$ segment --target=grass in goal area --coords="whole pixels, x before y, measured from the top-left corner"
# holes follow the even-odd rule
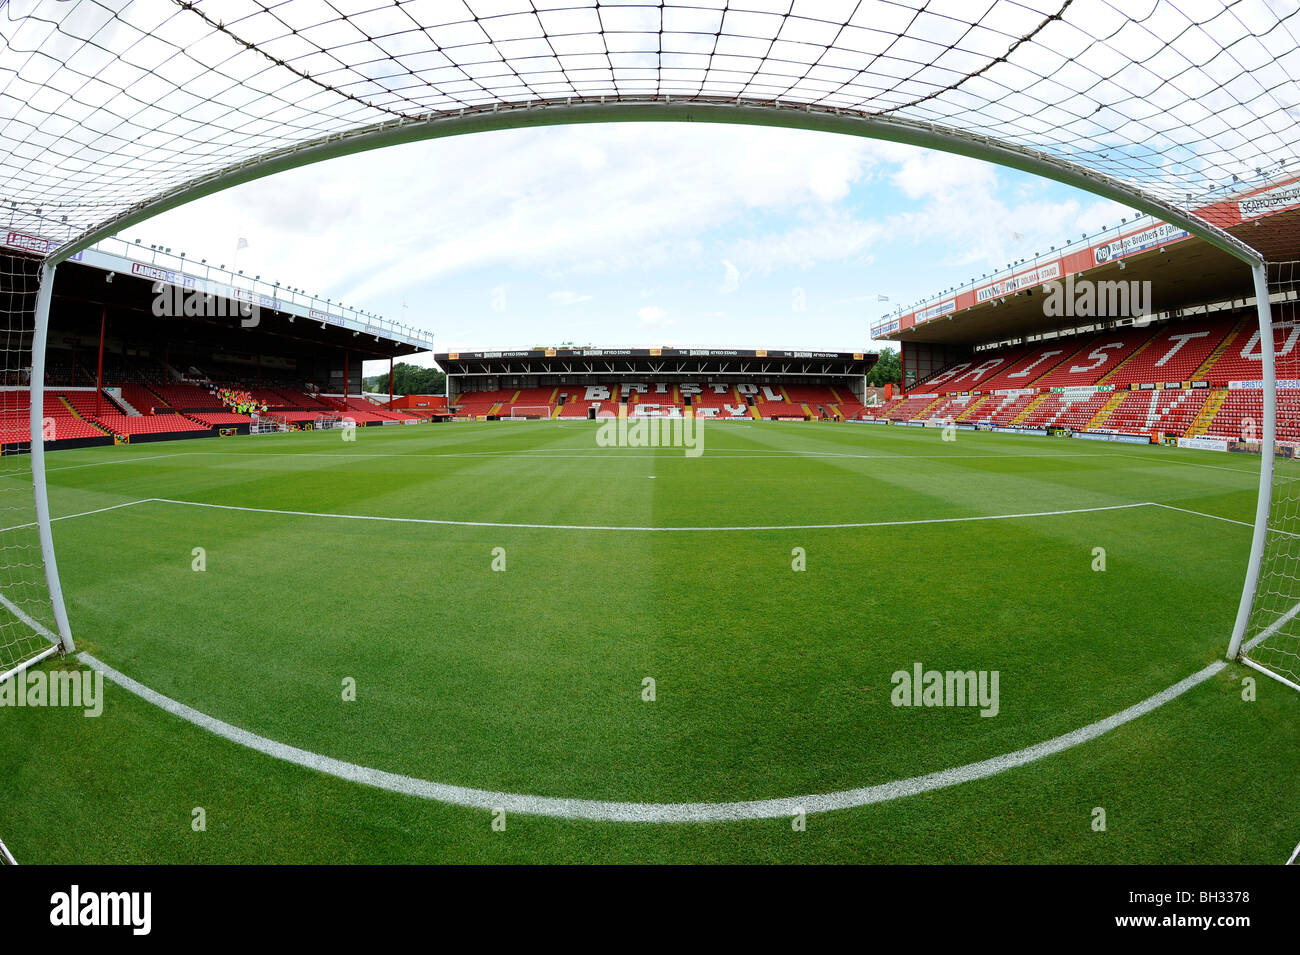
[[[1102,721],[1223,659],[1251,532],[1257,458],[1013,436],[835,424],[723,423],[710,426],[699,458],[675,449],[597,447],[597,423],[566,421],[360,429],[349,443],[338,432],[192,441],[50,453],[48,476],[67,604],[79,648],[162,696],[270,741],[400,777],[505,793],[624,803],[726,803],[843,792],[979,763]],[[218,736],[110,683],[99,719],[68,709],[0,709],[0,833],[20,862],[466,861],[1284,862],[1300,835],[1295,754],[1300,748],[1300,695],[1260,678],[1253,703],[1241,699],[1246,669],[1231,664],[1161,707],[1084,743],[978,780],[808,817],[802,832],[789,817],[698,823],[610,822],[508,813],[499,832],[492,812],[401,794],[310,770]],[[922,670],[998,672],[997,716],[970,706],[894,706],[895,673]],[[207,831],[192,831],[194,809],[203,808]]]

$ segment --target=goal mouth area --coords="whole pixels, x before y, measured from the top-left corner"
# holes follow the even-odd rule
[[[499,416],[499,420],[520,421],[549,420],[552,415],[552,409],[548,406],[512,406],[507,413]]]

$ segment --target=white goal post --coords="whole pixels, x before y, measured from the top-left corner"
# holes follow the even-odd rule
[[[0,187],[11,236],[40,261],[42,308],[11,304],[8,369],[31,369],[31,448],[6,443],[11,509],[3,540],[0,561],[23,577],[34,613],[7,588],[6,598],[70,649],[45,499],[40,382],[53,268],[99,241],[189,202],[289,169],[393,145],[487,131],[597,122],[665,122],[737,124],[838,133],[933,149],[1013,168],[1080,188],[1198,237],[1256,271],[1264,370],[1273,362],[1269,291],[1284,310],[1298,250],[1293,231],[1261,224],[1262,209],[1296,215],[1300,149],[1300,6],[1253,0],[1119,4],[1104,0],[998,1],[933,10],[927,0],[890,0],[892,28],[870,4],[790,3],[777,15],[732,2],[723,11],[688,0],[645,0],[605,12],[595,0],[569,0],[563,17],[511,11],[476,13],[459,4],[387,4],[355,13],[349,6],[250,2],[224,18],[208,4],[134,0],[125,16],[110,2],[0,4],[0,83],[9,135],[0,139]],[[1278,381],[1300,381],[1300,368],[1269,370],[1263,385],[1260,495],[1246,582],[1228,653],[1290,685],[1300,684],[1300,486],[1293,457],[1275,458]],[[36,632],[12,615],[0,623],[0,666],[43,650],[17,631]],[[223,103],[221,116],[191,115],[181,103]],[[435,52],[455,81],[429,75],[428,58]],[[555,57],[577,42],[590,56]],[[374,83],[374,76],[405,76],[400,84]]]
[[[1283,419],[1294,423],[1300,403],[1300,356],[1297,352],[1295,330],[1300,323],[1300,261],[1274,263],[1254,269],[1259,329],[1258,335],[1262,376],[1262,433],[1259,438],[1261,461],[1255,525],[1243,592],[1227,656],[1300,692],[1300,446],[1278,443],[1279,395],[1285,395],[1289,410]],[[1248,418],[1240,423],[1243,436],[1254,428]],[[1276,348],[1275,327],[1284,334],[1281,351]]]
[[[314,430],[333,430],[343,428],[346,423],[354,420],[340,414],[324,413],[317,416],[314,420],[312,426]]]
[[[249,435],[263,434],[280,433],[291,431],[292,427],[285,417],[269,413],[253,414],[250,421]]]
[[[1,347],[3,384],[15,387],[5,390],[0,442],[0,563],[4,571],[0,591],[0,683],[55,654],[73,652],[74,646],[59,583],[45,479],[45,441],[58,439],[58,418],[46,415],[44,402],[45,352],[55,267],[26,256],[10,256],[0,271],[0,321],[5,327],[5,344]]]
[[[507,415],[499,416],[504,420],[543,420],[551,418],[552,409],[546,405],[518,405],[509,407]]]

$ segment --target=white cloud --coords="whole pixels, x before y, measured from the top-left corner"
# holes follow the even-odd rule
[[[564,291],[555,291],[548,294],[547,299],[556,305],[565,306],[572,305],[591,300],[593,296],[589,294],[584,294],[566,290]]]
[[[646,306],[639,309],[636,314],[641,325],[651,327],[674,324],[663,308],[656,306]]]
[[[785,266],[810,267],[818,262],[853,260],[864,266],[873,261],[867,251],[872,243],[886,236],[886,225],[881,222],[862,221],[842,213],[833,213],[810,225],[801,225],[785,231],[734,241],[728,250],[729,256],[742,263],[747,270],[768,271]]]
[[[161,237],[195,257],[224,262],[238,235],[246,235],[257,252],[258,272],[330,297],[365,303],[416,287],[432,279],[484,268],[598,272],[681,263],[704,254],[698,232],[733,222],[753,211],[787,211],[840,199],[872,165],[871,142],[799,131],[758,128],[637,124],[600,127],[509,131],[400,146],[307,167],[233,189],[163,215],[131,231],[130,235]]]
[[[739,288],[740,280],[740,273],[738,269],[731,261],[725,259],[721,261],[725,271],[723,283],[719,290],[720,294],[728,294],[733,293]]]

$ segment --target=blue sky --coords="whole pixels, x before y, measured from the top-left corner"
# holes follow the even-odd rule
[[[868,325],[884,312],[1130,215],[1122,206],[1055,183],[948,154],[831,134],[713,125],[623,124],[506,131],[407,145],[325,163],[251,183],[164,214],[123,234],[231,265],[238,238],[248,239],[239,268],[433,331],[440,351],[576,343],[580,345],[685,345],[852,350],[870,348]]]

